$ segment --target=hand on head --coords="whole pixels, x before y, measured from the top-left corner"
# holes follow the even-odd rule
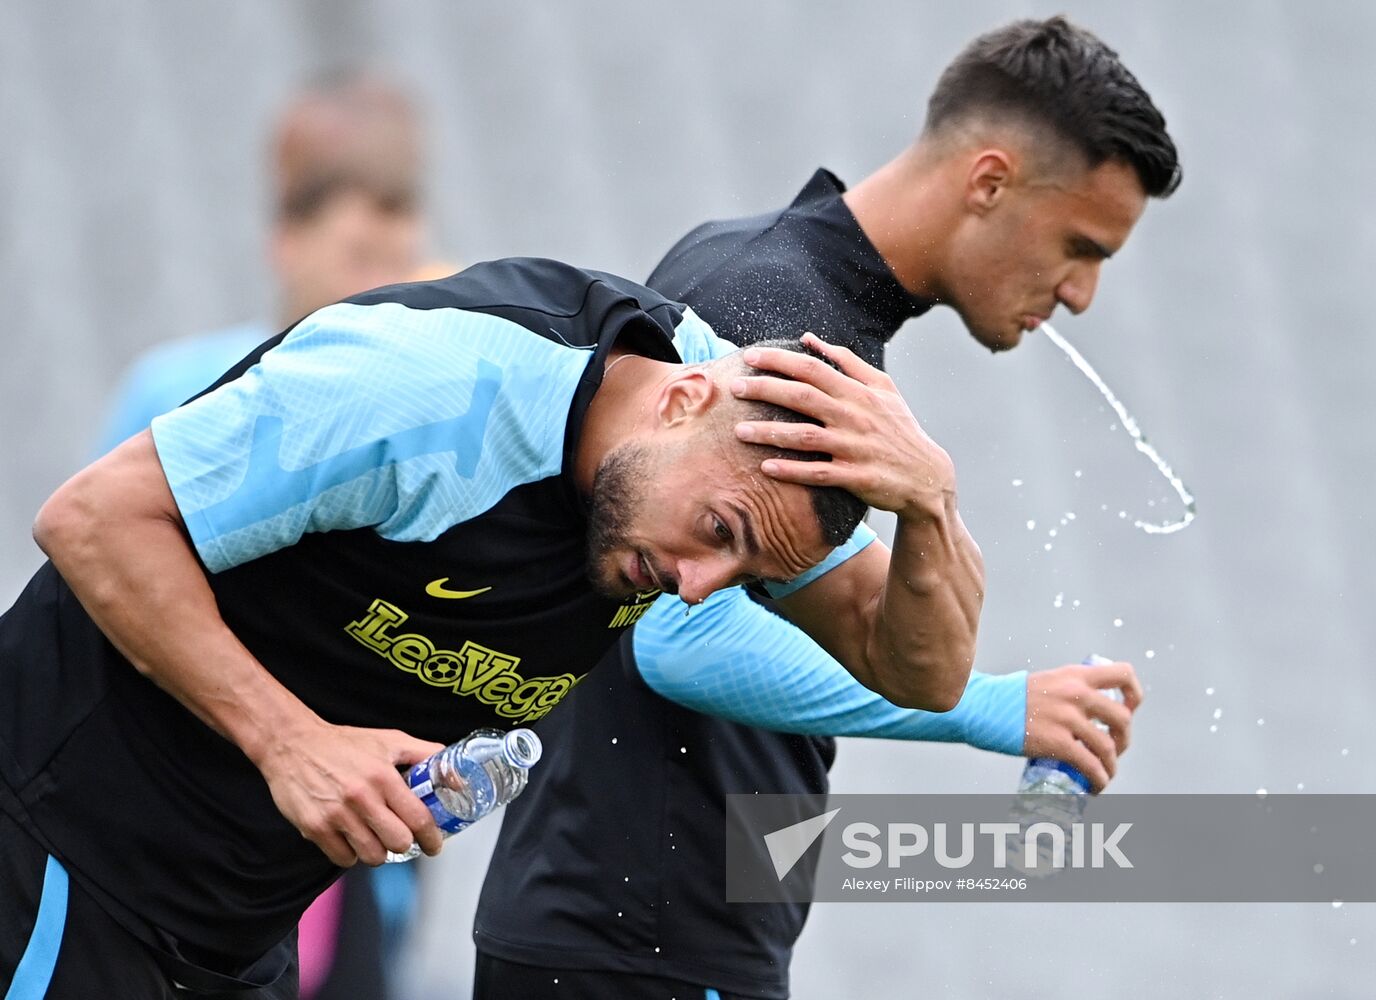
[[[736,437],[748,443],[829,455],[831,461],[803,461],[793,458],[767,458],[760,464],[763,473],[781,481],[843,489],[870,507],[901,513],[946,507],[955,490],[954,466],[947,454],[923,431],[889,376],[846,348],[828,344],[810,333],[802,341],[819,357],[768,347],[752,347],[743,352],[744,362],[763,374],[734,379],[730,389],[738,399],[765,402],[801,413],[818,423],[746,419],[735,426]]]

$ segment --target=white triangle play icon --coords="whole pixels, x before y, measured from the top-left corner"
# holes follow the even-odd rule
[[[774,866],[779,882],[783,879],[822,833],[841,809],[837,808],[817,816],[764,835],[764,840]]]

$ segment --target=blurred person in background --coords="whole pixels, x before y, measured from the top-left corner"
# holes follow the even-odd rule
[[[98,448],[101,455],[148,427],[152,419],[174,408],[211,383],[263,341],[316,309],[374,287],[448,274],[457,268],[425,263],[424,145],[420,115],[411,97],[394,82],[361,70],[340,68],[320,77],[291,99],[277,118],[269,148],[273,214],[268,252],[275,285],[276,315],[164,343],[145,352],[126,372],[107,411]],[[304,1000],[340,1000],[386,997],[391,985],[390,960],[397,953],[414,906],[416,866],[394,865],[376,869],[352,868],[309,908],[300,926],[301,993]]]
[[[268,253],[275,284],[276,314],[217,331],[203,333],[155,346],[134,362],[121,381],[106,418],[99,452],[106,452],[217,379],[231,365],[263,341],[315,310],[367,289],[423,277],[439,277],[456,269],[426,265],[423,213],[423,143],[419,115],[410,97],[393,83],[362,71],[337,69],[307,87],[284,107],[273,130],[270,153],[273,212]]]
[[[1066,666],[1030,674],[973,675],[956,710],[942,715],[899,709],[857,684],[818,645],[738,589],[716,595],[686,617],[681,603],[662,597],[541,732],[559,751],[533,770],[525,794],[508,807],[475,918],[475,1000],[787,998],[792,951],[808,914],[806,903],[732,904],[724,900],[726,794],[824,794],[839,735],[953,741],[1007,754],[1054,757],[1072,763],[1100,790],[1114,775],[1142,691],[1131,665]],[[929,102],[926,124],[918,141],[851,190],[822,169],[783,211],[698,226],[671,249],[647,283],[696,310],[723,336],[740,344],[810,330],[881,366],[886,344],[905,322],[940,304],[956,309],[972,337],[993,352],[1010,349],[1061,305],[1078,314],[1092,303],[1102,263],[1123,246],[1150,197],[1168,197],[1181,179],[1176,150],[1150,97],[1104,42],[1061,18],[1014,23],[975,39],[946,69]],[[1121,688],[1127,704],[1117,705],[1102,691]],[[815,870],[815,853],[798,868]]]

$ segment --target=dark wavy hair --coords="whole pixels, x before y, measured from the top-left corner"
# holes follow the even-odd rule
[[[937,135],[949,126],[982,117],[1020,119],[1040,131],[1047,130],[1085,156],[1091,169],[1112,158],[1131,165],[1148,196],[1167,198],[1180,184],[1182,172],[1176,148],[1167,132],[1165,119],[1133,74],[1120,61],[1117,53],[1092,33],[1058,16],[1045,20],[1021,20],[977,37],[945,69],[929,101],[924,135]]]

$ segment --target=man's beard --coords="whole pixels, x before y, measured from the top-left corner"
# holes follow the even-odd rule
[[[596,471],[593,485],[587,534],[587,574],[595,589],[606,597],[619,598],[635,593],[635,589],[620,570],[616,559],[617,551],[629,548],[626,541],[644,498],[644,486],[650,469],[649,450],[646,446],[628,442],[610,452]]]

